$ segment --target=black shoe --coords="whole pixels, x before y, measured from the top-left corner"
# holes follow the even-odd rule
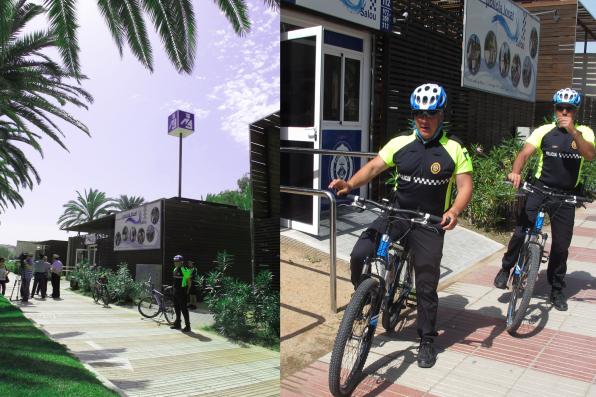
[[[566,302],[566,298],[562,292],[561,290],[557,290],[553,289],[551,292],[550,299],[551,303],[553,304],[554,308],[560,311],[566,311],[568,310],[568,306]]]
[[[506,289],[508,280],[509,278],[509,270],[503,269],[501,269],[497,274],[494,280],[494,286],[499,289]]]
[[[418,360],[418,366],[422,368],[429,368],[433,367],[436,361],[437,355],[433,345],[433,341],[429,339],[426,339],[421,341],[419,348],[417,362]]]
[[[182,329],[182,332],[191,332],[191,329],[189,325],[187,325],[183,328],[185,329]]]
[[[171,327],[170,325],[170,329],[181,329],[181,324],[179,323],[174,323]]]

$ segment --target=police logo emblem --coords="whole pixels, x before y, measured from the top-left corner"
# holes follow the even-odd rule
[[[354,171],[353,158],[346,156],[333,156],[329,169],[329,174],[332,180],[335,179],[339,179],[348,180],[352,175]],[[351,150],[347,143],[339,141],[333,150],[344,151],[349,151]]]
[[[574,139],[571,144],[571,148],[575,150],[577,149],[577,145]]]
[[[438,174],[440,172],[441,168],[440,164],[439,162],[435,162],[431,165],[430,169],[433,174]]]

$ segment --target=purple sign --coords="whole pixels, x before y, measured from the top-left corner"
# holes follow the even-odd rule
[[[194,132],[194,115],[193,113],[177,110],[168,117],[168,133],[169,135],[186,137]]]

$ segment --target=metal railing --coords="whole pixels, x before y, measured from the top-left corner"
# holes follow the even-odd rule
[[[305,188],[282,186],[280,186],[280,193],[285,193],[310,196],[326,197],[330,202],[330,284],[330,308],[333,313],[337,313],[337,294],[336,289],[337,285],[336,268],[336,200],[334,195],[330,191]]]
[[[284,186],[280,186],[280,193],[285,193],[312,196],[325,197],[330,200],[330,294],[330,305],[332,313],[337,313],[337,297],[336,246],[337,231],[336,228],[336,220],[337,216],[336,209],[336,200],[334,194],[327,190],[323,190],[297,187]],[[322,149],[299,148],[287,147],[281,147],[279,152],[301,154],[314,154],[335,156],[338,155],[355,157],[374,158],[378,153],[330,150]]]

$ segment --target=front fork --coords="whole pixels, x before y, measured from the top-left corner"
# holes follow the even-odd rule
[[[528,244],[538,244],[541,248],[541,262],[544,263],[548,260],[548,256],[544,256],[544,247],[548,238],[548,233],[542,233],[542,228],[544,221],[545,213],[541,210],[538,214],[533,229],[528,228],[525,232],[525,238],[522,247]],[[518,259],[511,276],[511,281],[521,276],[524,271],[528,270],[523,268],[525,258],[519,255]]]

